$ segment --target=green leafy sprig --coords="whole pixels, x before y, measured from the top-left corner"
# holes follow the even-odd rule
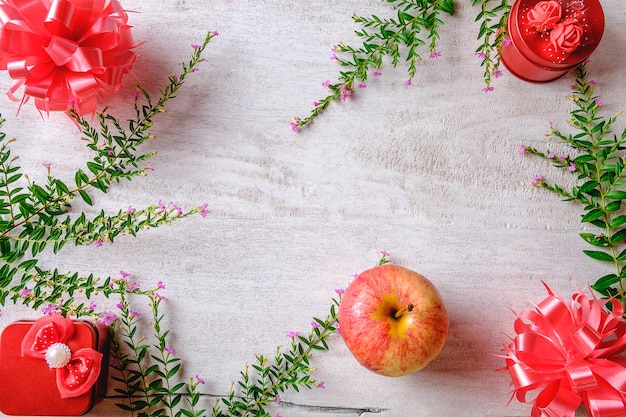
[[[270,417],[265,407],[269,404],[279,402],[281,393],[291,388],[297,392],[302,388],[310,389],[318,386],[319,382],[312,378],[311,374],[315,369],[311,364],[311,358],[315,352],[329,350],[327,339],[337,331],[337,311],[341,298],[340,294],[332,300],[330,311],[324,319],[314,318],[311,329],[306,336],[301,335],[296,332],[288,332],[291,339],[291,346],[286,352],[279,346],[271,359],[262,355],[257,355],[253,364],[245,368],[240,374],[239,380],[231,385],[229,393],[217,401],[212,410],[212,417]]]
[[[355,33],[362,41],[361,45],[354,47],[341,42],[333,48],[334,52],[333,57],[342,67],[336,83],[328,81],[323,84],[329,91],[327,96],[314,102],[314,107],[306,118],[293,117],[290,125],[294,131],[305,126],[326,110],[331,102],[349,99],[354,93],[355,89],[361,88],[370,75],[380,75],[386,56],[390,59],[392,67],[396,67],[402,59],[407,65],[408,78],[406,83],[411,84],[416,72],[416,65],[425,55],[432,59],[438,58],[441,54],[437,49],[437,43],[440,38],[440,29],[444,22],[441,17],[446,14],[453,15],[455,11],[455,0],[382,0],[393,5],[397,14],[392,18],[381,18],[375,15],[368,17],[361,17],[355,13],[352,17],[354,22],[361,26]],[[492,91],[492,76],[500,75],[500,48],[507,35],[506,22],[510,9],[509,0],[472,0],[472,6],[480,8],[476,18],[480,23],[478,39],[482,41],[476,52],[482,59],[485,87],[482,91]]]
[[[121,409],[129,412],[131,416],[166,416],[177,417],[182,416],[193,417],[206,415],[206,409],[197,409],[200,398],[198,385],[204,382],[198,378],[184,382],[179,379],[182,363],[175,350],[168,345],[169,330],[162,329],[163,314],[160,309],[163,298],[156,289],[148,292],[135,293],[135,295],[148,296],[152,319],[150,326],[153,333],[151,337],[144,335],[140,313],[131,309],[128,296],[123,294],[119,306],[120,317],[111,327],[113,338],[111,353],[114,374],[111,378],[121,384],[122,388],[115,388],[116,395],[124,401],[115,404]]]
[[[507,34],[506,24],[510,9],[509,0],[472,0],[473,7],[480,7],[480,11],[477,15],[475,21],[480,22],[478,38],[481,42],[475,53],[482,59],[481,64],[484,70],[485,91],[491,90],[491,85],[492,77],[500,74],[499,70],[501,62],[500,53],[500,49],[505,41]]]
[[[111,352],[112,379],[121,386],[114,389],[118,400],[116,406],[133,416],[142,417],[168,416],[173,417],[199,417],[207,415],[208,410],[199,406],[202,396],[198,388],[204,382],[198,375],[184,382],[180,378],[182,362],[168,343],[169,331],[162,328],[163,315],[160,305],[165,298],[157,292],[159,288],[148,291],[133,288],[132,297],[148,297],[152,316],[150,324],[152,335],[145,335],[145,320],[140,319],[141,313],[131,309],[130,294],[123,290],[133,283],[123,279],[116,282],[120,290],[119,317],[111,325],[113,340]],[[332,301],[329,312],[325,318],[313,318],[311,330],[305,336],[290,331],[291,346],[285,350],[279,346],[271,357],[256,354],[253,364],[244,368],[240,373],[238,381],[232,383],[228,393],[216,400],[210,412],[212,417],[271,416],[266,410],[267,405],[280,403],[280,394],[288,390],[299,392],[302,388],[310,389],[321,385],[311,376],[315,369],[310,362],[315,352],[329,350],[328,338],[337,331],[337,311],[341,298],[340,292]]]
[[[124,122],[104,111],[97,113],[98,127],[93,127],[87,119],[70,110],[69,114],[80,127],[88,147],[94,154],[93,159],[87,162],[85,168],[76,170],[73,185],[53,176],[51,166],[47,165],[47,181],[41,185],[29,179],[17,163],[18,157],[13,155],[10,146],[13,139],[7,140],[5,132],[0,132],[0,306],[9,300],[15,303],[20,302],[35,309],[47,305],[46,309],[79,316],[91,314],[91,310],[74,297],[81,292],[88,300],[93,294],[101,293],[107,296],[118,290],[110,286],[111,278],[102,279],[43,267],[37,256],[49,245],[56,254],[66,243],[99,245],[110,242],[122,234],[134,236],[141,230],[168,224],[172,221],[196,213],[207,215],[206,205],[186,211],[175,205],[167,206],[161,203],[139,210],[129,208],[110,215],[102,211],[91,219],[84,213],[72,213],[71,204],[77,197],[89,205],[93,204],[93,190],[107,192],[112,183],[143,175],[151,168],[143,163],[154,154],[141,151],[139,147],[154,136],[150,133],[154,116],[165,111],[165,105],[182,86],[188,75],[195,71],[198,64],[203,61],[201,54],[216,33],[212,32],[207,34],[202,44],[194,46],[191,60],[182,64],[182,72],[178,75],[169,74],[168,82],[156,101],[140,86],[134,102],[135,118]],[[4,120],[0,118],[0,127]]]
[[[577,184],[570,187],[548,182],[541,174],[534,177],[533,184],[564,197],[564,201],[574,201],[583,204],[582,222],[596,228],[597,232],[585,232],[580,234],[581,238],[593,247],[583,253],[594,259],[611,265],[613,272],[598,278],[591,287],[605,297],[617,297],[626,306],[626,294],[624,290],[624,281],[626,277],[626,215],[623,211],[623,203],[626,198],[626,190],[624,178],[626,135],[626,129],[619,134],[613,133],[612,128],[621,112],[609,118],[599,115],[603,103],[595,93],[595,82],[589,79],[586,64],[576,68],[576,80],[572,87],[572,93],[569,97],[574,106],[568,122],[574,128],[575,133],[565,133],[552,126],[549,133],[549,137],[568,145],[572,151],[566,155],[558,155],[553,151],[541,151],[529,146],[522,147],[520,152],[534,155],[549,161],[557,168],[568,171],[577,176]]]

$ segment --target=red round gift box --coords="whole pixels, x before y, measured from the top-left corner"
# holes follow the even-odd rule
[[[555,80],[589,58],[598,45],[604,33],[604,14],[599,0],[557,0],[566,14],[570,7],[582,8],[582,16],[580,23],[584,25],[585,29],[583,41],[577,49],[568,55],[562,56],[555,56],[554,51],[550,49],[546,33],[542,35],[530,27],[527,16],[528,11],[541,2],[537,0],[517,0],[513,5],[507,20],[507,25],[509,44],[501,48],[500,53],[502,62],[511,73],[524,80],[534,82],[545,82]]]

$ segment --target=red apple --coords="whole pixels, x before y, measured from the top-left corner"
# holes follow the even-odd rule
[[[347,288],[339,306],[338,317],[341,334],[348,348],[362,366],[379,374],[389,376],[403,376],[420,370],[440,354],[448,333],[449,320],[442,299],[434,285],[427,279],[414,271],[392,264],[385,264],[362,272]]]

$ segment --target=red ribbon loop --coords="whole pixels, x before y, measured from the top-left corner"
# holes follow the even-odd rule
[[[61,398],[70,398],[79,396],[89,391],[97,380],[101,372],[102,354],[90,347],[85,347],[71,353],[69,360],[64,366],[56,367],[56,382]],[[72,321],[59,315],[47,315],[34,322],[22,341],[21,347],[23,356],[48,360],[49,348],[68,343],[74,335],[74,325]]]
[[[32,97],[37,108],[44,111],[59,110],[66,111],[73,105],[79,114],[90,114],[96,111],[98,100],[108,93],[117,92],[120,88],[122,77],[130,71],[137,57],[132,50],[135,46],[128,21],[127,15],[117,0],[4,0],[0,6],[0,70],[7,69],[16,83],[9,89],[9,98],[23,103]],[[24,90],[22,98],[15,97],[15,92],[24,85]]]
[[[546,285],[549,296],[538,305],[535,310],[526,310],[520,313],[514,324],[517,335],[505,348],[506,370],[510,373],[514,388],[514,396],[521,402],[533,404],[531,417],[574,417],[577,408],[582,403],[586,406],[591,417],[610,417],[626,415],[626,358],[618,355],[626,349],[626,327],[622,305],[616,300],[600,300],[588,297],[581,291],[574,294],[569,302],[558,296]],[[541,390],[534,400],[527,399],[527,394],[535,390]]]

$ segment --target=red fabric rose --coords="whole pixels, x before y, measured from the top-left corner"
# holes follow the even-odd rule
[[[561,18],[562,12],[561,6],[555,1],[551,0],[552,1],[542,1],[536,4],[535,7],[528,12],[527,17],[530,25],[538,31],[542,32],[554,28]]]
[[[583,28],[577,21],[569,20],[557,24],[550,33],[550,42],[557,53],[563,52],[570,53],[576,50],[580,44],[583,33]]]

